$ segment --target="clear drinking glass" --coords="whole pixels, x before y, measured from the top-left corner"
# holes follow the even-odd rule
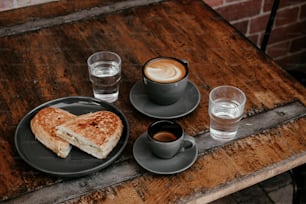
[[[225,86],[220,86],[215,88],[210,92],[209,97],[209,105],[210,127],[210,133],[211,137],[217,140],[225,141],[232,140],[236,136],[239,125],[239,121],[241,120],[243,114],[246,101],[246,97],[244,93],[239,89],[235,87],[231,86],[223,85]]]
[[[101,51],[93,54],[89,57],[87,61],[89,72],[89,77],[92,84],[94,97],[111,103],[116,101],[118,99],[119,91],[119,84],[121,77],[121,59],[119,55],[113,52],[107,51]]]

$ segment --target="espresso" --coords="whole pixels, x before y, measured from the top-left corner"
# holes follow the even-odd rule
[[[176,135],[168,131],[161,131],[159,132],[158,132],[153,135],[153,139],[154,139],[161,142],[168,142],[175,141],[177,139]]]
[[[178,61],[174,59],[164,58],[160,58],[158,59],[152,60],[151,62],[147,63],[144,69],[144,73],[147,78],[153,81],[161,83],[172,83],[180,80],[184,78],[186,74],[187,73],[186,68],[183,64]]]

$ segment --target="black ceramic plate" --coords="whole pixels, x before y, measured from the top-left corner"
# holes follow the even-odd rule
[[[15,134],[15,144],[19,154],[24,161],[34,168],[41,171],[52,175],[66,177],[70,177],[83,176],[92,173],[108,166],[121,154],[127,143],[129,136],[129,126],[126,118],[120,110],[113,105],[91,97],[66,97],[47,102],[37,107],[24,116],[17,127]],[[124,125],[124,131],[117,145],[110,153],[106,159],[97,159],[75,147],[73,147],[68,157],[64,159],[59,157],[54,153],[45,147],[38,141],[35,138],[30,127],[30,122],[34,115],[41,109],[50,106],[60,108],[77,115],[103,110],[111,111],[117,114],[121,119]]]

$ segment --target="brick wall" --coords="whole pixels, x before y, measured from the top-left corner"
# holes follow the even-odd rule
[[[269,55],[283,67],[288,70],[306,73],[306,0],[280,0],[279,6],[267,47],[266,52]],[[261,44],[270,13],[274,0],[202,0],[214,9],[252,41],[260,48]]]
[[[0,11],[4,11],[19,8],[33,5],[40,4],[55,1],[60,1],[58,0],[0,0]]]

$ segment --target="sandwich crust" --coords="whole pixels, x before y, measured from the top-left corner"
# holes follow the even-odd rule
[[[56,127],[57,126],[77,116],[59,108],[47,107],[40,110],[32,119],[30,123],[31,129],[37,140],[41,142],[45,146],[62,158],[66,158],[70,152],[71,148],[70,144],[61,138],[57,137],[55,133]]]
[[[119,116],[112,112],[108,111],[97,111],[99,112],[90,113],[78,116],[77,117],[62,124],[57,127],[56,135],[68,141],[71,144],[75,146],[97,158],[102,159],[106,158],[111,151],[117,144],[122,134],[123,130],[123,124]]]

